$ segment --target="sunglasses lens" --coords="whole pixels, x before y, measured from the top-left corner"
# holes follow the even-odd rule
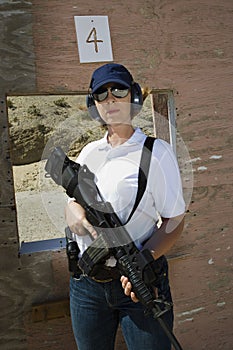
[[[107,98],[108,94],[108,89],[100,89],[102,90],[97,90],[96,93],[93,94],[94,99],[99,102],[101,102],[105,100]]]
[[[96,91],[93,95],[94,99],[99,102],[103,102],[107,97],[109,92],[107,91],[110,90],[113,96],[117,98],[123,98],[127,96],[129,92],[129,89],[123,86],[119,86],[119,87],[114,86],[110,88],[101,88]]]
[[[129,91],[129,89],[124,87],[120,88],[111,88],[111,91],[112,95],[118,98],[123,98],[127,96]]]

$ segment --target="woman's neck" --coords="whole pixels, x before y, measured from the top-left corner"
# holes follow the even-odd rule
[[[111,126],[113,125],[108,125],[108,133],[107,138],[112,147],[115,147],[125,142],[132,136],[134,132],[134,127],[133,129],[132,125],[117,125]]]

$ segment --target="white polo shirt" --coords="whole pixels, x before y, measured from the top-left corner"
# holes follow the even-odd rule
[[[141,153],[146,136],[138,127],[131,138],[124,143],[114,148],[107,142],[107,133],[104,138],[90,143],[84,147],[76,161],[81,165],[86,164],[90,170],[95,174],[96,183],[104,200],[110,202],[115,212],[124,225],[132,210],[136,198],[138,183],[138,175]],[[176,158],[169,144],[160,139],[156,139],[153,148],[146,190],[138,206],[131,219],[125,226],[128,232],[139,248],[144,241],[149,238],[156,228],[156,223],[160,217],[169,218],[185,213],[185,204],[183,198],[180,174]],[[74,235],[76,240],[82,253],[91,243],[89,236],[80,236]]]

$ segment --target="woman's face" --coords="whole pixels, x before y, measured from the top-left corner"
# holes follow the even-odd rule
[[[126,124],[131,125],[131,117],[130,113],[131,109],[131,96],[130,89],[127,94],[127,92],[124,87],[120,86],[115,83],[109,83],[102,86],[101,89],[98,89],[99,92],[106,91],[108,88],[108,94],[106,98],[102,102],[95,100],[96,107],[101,117],[107,125]],[[123,95],[128,94],[124,97],[118,97],[114,96],[114,89],[111,93],[111,88],[117,88],[116,95],[118,95],[119,90],[124,89]]]

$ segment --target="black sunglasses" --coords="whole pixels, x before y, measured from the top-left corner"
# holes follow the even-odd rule
[[[102,87],[98,89],[94,94],[93,92],[93,97],[96,101],[101,102],[102,102],[108,97],[109,93],[110,90],[111,92],[111,93],[114,97],[119,98],[123,98],[127,96],[129,92],[130,89],[124,86],[114,86],[107,88],[108,87],[104,88]]]

